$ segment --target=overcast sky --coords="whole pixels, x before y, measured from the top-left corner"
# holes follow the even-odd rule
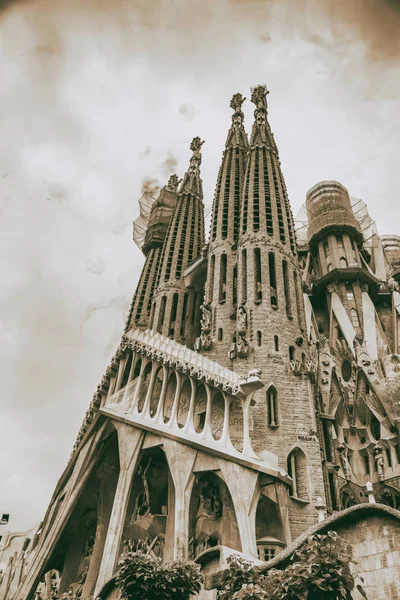
[[[42,517],[55,485],[66,464],[84,413],[119,341],[144,258],[131,240],[131,231],[143,185],[163,185],[173,171],[181,177],[188,166],[190,140],[197,135],[204,139],[202,172],[207,211],[211,206],[216,176],[231,116],[229,105],[232,94],[241,91],[248,99],[244,106],[247,131],[251,129],[253,110],[249,86],[267,82],[270,122],[276,138],[294,213],[303,203],[306,191],[321,179],[337,179],[347,186],[351,194],[366,201],[381,233],[400,233],[398,185],[400,128],[400,10],[398,1],[380,0],[124,0],[23,0],[0,3],[0,224],[0,359],[1,381],[0,429],[0,512],[11,512],[11,529],[29,528]]]

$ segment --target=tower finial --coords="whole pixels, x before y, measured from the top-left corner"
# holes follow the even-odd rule
[[[251,102],[256,105],[256,110],[265,109],[267,112],[267,99],[266,97],[269,92],[267,88],[266,84],[262,84],[251,88],[252,93],[251,98]]]
[[[176,192],[179,185],[182,180],[181,178],[180,180],[176,174],[172,174],[174,175],[171,175],[166,186],[168,190],[175,192]]]
[[[230,107],[233,109],[235,114],[238,113],[243,114],[241,109],[242,105],[246,99],[247,98],[243,97],[241,93],[237,93],[233,95],[233,96],[230,103]]]
[[[193,193],[202,195],[202,188],[200,176],[201,154],[201,147],[204,143],[199,136],[193,137],[190,147],[193,153],[193,154],[190,160],[188,172],[185,174],[179,193]]]

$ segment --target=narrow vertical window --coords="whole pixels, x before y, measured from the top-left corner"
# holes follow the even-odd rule
[[[219,301],[221,302],[225,302],[226,298],[226,292],[227,270],[227,258],[226,254],[222,254],[220,260],[220,276],[219,297]]]
[[[262,333],[261,331],[257,331],[257,344],[260,348],[262,344]]]
[[[289,349],[289,358],[291,361],[295,360],[295,350],[294,346],[290,346]]]
[[[194,293],[192,308],[191,321],[191,325],[194,326],[195,324],[197,314],[198,296],[198,292]]]
[[[157,328],[158,333],[162,333],[162,329],[163,327],[165,314],[166,304],[166,296],[163,296],[161,299],[160,309]]]
[[[241,272],[242,278],[242,290],[241,288],[242,296],[242,302],[245,302],[247,299],[247,253],[246,249],[243,249],[242,252],[242,274]]]
[[[224,329],[220,328],[218,330],[218,341],[222,341],[223,339],[223,330]]]
[[[233,300],[233,304],[236,305],[237,303],[237,272],[238,272],[237,268],[237,264],[235,264],[233,268],[232,285]]]
[[[254,264],[255,298],[256,302],[260,302],[262,299],[262,282],[261,259],[261,253],[260,248],[254,248]]]
[[[214,282],[215,268],[215,256],[214,253],[211,257],[210,266],[209,276],[208,287],[208,302],[211,303],[213,299]]]
[[[357,310],[353,308],[350,312],[351,314],[351,320],[354,328],[359,328],[360,326],[358,317]]]
[[[260,148],[256,147],[255,152],[255,164],[254,168],[253,189],[253,230],[257,232],[260,228],[260,215],[259,192],[259,149]]]
[[[170,319],[169,330],[169,334],[168,332],[169,337],[173,337],[175,332],[175,325],[177,313],[178,302],[178,298],[179,298],[177,293],[174,293],[173,295],[171,308]]]
[[[266,393],[267,399],[267,421],[269,426],[275,427],[279,425],[278,412],[278,401],[277,392],[276,388],[272,385],[268,389]]]
[[[392,467],[392,463],[391,454],[390,448],[386,448],[385,450],[387,462],[389,468]]]
[[[276,352],[280,351],[279,350],[279,338],[276,334],[274,337],[274,347]]]
[[[294,278],[295,295],[296,303],[296,308],[298,316],[299,321],[301,322],[302,306],[302,301],[303,301],[300,290],[300,287],[298,283],[298,278],[297,273],[295,270],[293,274]]]
[[[292,319],[292,308],[291,301],[290,286],[289,279],[288,266],[286,260],[282,261],[283,278],[284,288],[285,302],[286,312],[288,317]]]
[[[276,278],[275,259],[275,255],[272,251],[268,254],[269,272],[270,296],[271,306],[276,307],[278,306]]]
[[[188,303],[188,293],[185,293],[184,295],[182,311],[181,320],[180,335],[183,339],[185,336],[185,330],[187,317]]]
[[[155,310],[156,306],[156,302],[153,302],[151,309],[151,312],[149,322],[149,329],[151,330],[153,329],[154,321]]]

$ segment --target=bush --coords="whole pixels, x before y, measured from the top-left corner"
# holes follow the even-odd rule
[[[274,569],[266,570],[264,566],[255,567],[248,562],[236,557],[229,557],[229,569],[218,592],[218,600],[351,600],[351,592],[354,588],[354,578],[350,570],[350,559],[345,542],[334,532],[329,532],[325,535],[313,535],[292,556],[291,563],[283,570]]]
[[[136,551],[130,550],[125,552],[118,563],[116,579],[116,584],[120,589],[123,600],[189,600],[191,595],[200,591],[202,579],[200,572],[200,566],[193,562],[188,562],[181,560],[171,561],[163,563],[160,558],[150,556],[142,548]]]

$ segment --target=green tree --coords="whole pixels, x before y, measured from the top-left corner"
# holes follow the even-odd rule
[[[256,567],[236,556],[229,559],[229,569],[218,592],[218,600],[351,600],[351,592],[354,588],[355,582],[350,569],[350,559],[346,543],[333,531],[326,534],[311,536],[293,555],[290,564],[283,570],[273,569],[268,570],[263,566]]]
[[[123,600],[189,600],[190,596],[200,591],[202,579],[200,571],[200,566],[195,563],[182,560],[168,561],[163,563],[161,558],[150,556],[147,551],[142,548],[137,550],[129,550],[124,553],[118,563],[116,579],[116,584],[120,589]]]

